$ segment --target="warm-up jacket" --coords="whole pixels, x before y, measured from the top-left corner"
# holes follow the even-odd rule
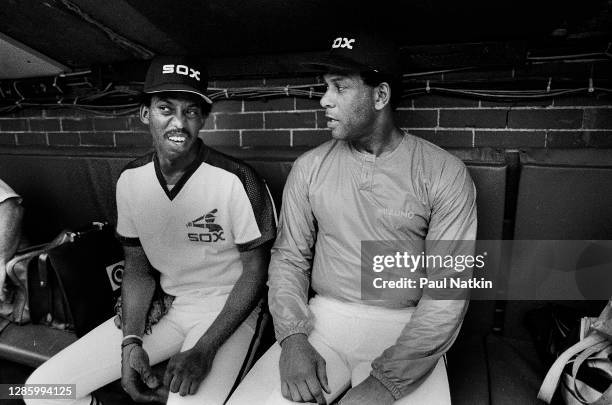
[[[432,298],[427,289],[401,290],[372,300],[362,285],[361,242],[376,240],[451,241],[474,240],[476,235],[475,187],[464,164],[449,153],[422,139],[406,134],[396,150],[378,156],[358,151],[347,142],[332,140],[304,154],[295,163],[284,188],[279,234],[273,249],[269,272],[269,306],[274,319],[276,337],[279,342],[295,333],[309,334],[311,327],[308,308],[309,286],[315,294],[340,300],[392,308],[417,307],[395,345],[386,349],[372,364],[372,375],[384,384],[397,399],[405,395],[435,366],[439,359],[450,347],[457,335],[467,306],[467,300],[443,300]],[[427,250],[427,254],[458,255],[473,254],[473,244],[442,243],[439,252]],[[431,276],[429,269],[423,269],[425,277]]]

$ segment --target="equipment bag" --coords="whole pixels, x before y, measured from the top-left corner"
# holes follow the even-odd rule
[[[560,396],[568,405],[582,404],[605,405],[612,404],[612,298],[598,318],[583,318],[581,325],[581,340],[561,354],[554,363],[547,374],[538,394],[538,398],[546,402],[550,403],[558,386]]]
[[[30,300],[32,321],[58,327],[73,326],[78,337],[82,336],[95,327],[110,318],[114,313],[114,303],[119,294],[124,264],[122,247],[115,237],[113,228],[104,223],[94,222],[91,226],[70,234],[70,240],[49,250],[38,258],[37,276],[32,275],[31,280],[37,279],[38,284],[33,283]]]
[[[18,251],[12,259],[7,263],[6,267],[7,275],[5,288],[5,299],[0,302],[0,317],[18,324],[29,323],[31,318],[29,301],[30,297],[29,293],[32,282],[29,277],[37,271],[37,259],[39,255],[69,240],[69,233],[63,230],[53,241],[43,244],[29,247]]]

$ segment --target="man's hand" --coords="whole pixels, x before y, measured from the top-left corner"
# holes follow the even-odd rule
[[[281,345],[282,349],[280,359],[280,370],[282,395],[287,399],[297,402],[310,402],[315,401],[319,404],[327,404],[322,391],[330,393],[326,372],[326,364],[324,359],[308,341],[307,336],[303,334],[295,334],[286,338]]]
[[[389,405],[393,404],[395,400],[390,391],[379,381],[370,375],[362,382],[348,391],[346,395],[342,399],[339,404],[342,405],[369,405],[374,404],[385,405]]]
[[[6,299],[5,294],[5,290],[4,286],[7,273],[6,272],[6,265],[1,259],[0,262],[0,302],[2,302]]]
[[[174,355],[169,362],[164,377],[164,384],[171,392],[176,393],[178,392],[181,396],[192,395],[196,393],[201,383],[209,373],[216,351],[212,350],[207,351],[196,348],[191,349]]]
[[[158,378],[153,374],[146,351],[139,345],[127,345],[122,350],[122,369],[121,384],[125,392],[136,402],[160,402],[164,403],[167,397],[167,393],[162,386],[160,386]]]

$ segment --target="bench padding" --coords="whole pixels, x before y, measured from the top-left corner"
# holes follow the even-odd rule
[[[25,232],[31,243],[47,242],[63,229],[79,227],[94,220],[105,220],[115,224],[115,183],[123,167],[136,156],[96,155],[83,156],[76,154],[52,155],[9,152],[4,154],[0,150],[0,171],[2,178],[24,197],[24,204],[26,209]],[[453,403],[474,403],[474,398],[485,399],[489,397],[485,364],[484,337],[491,328],[493,317],[493,302],[473,302],[464,323],[462,332],[455,346],[449,354],[449,371]],[[478,239],[501,239],[503,232],[507,166],[503,155],[491,149],[452,149],[448,150],[465,162],[476,185],[479,223]],[[74,335],[40,326],[29,325],[19,327],[11,325],[0,336],[0,356],[18,363],[36,366],[74,340]],[[281,203],[283,186],[295,159],[305,151],[304,149],[240,149],[233,148],[220,150],[250,164],[267,181],[278,209]]]

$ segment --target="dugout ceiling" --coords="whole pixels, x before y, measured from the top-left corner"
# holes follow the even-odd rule
[[[326,49],[329,39],[343,27],[369,25],[392,34],[402,46],[404,62],[409,72],[425,68],[454,68],[471,65],[510,65],[530,55],[596,54],[610,58],[612,34],[612,0],[460,0],[368,1],[356,0],[25,0],[1,0],[0,33],[31,50],[38,56],[49,57],[51,65],[79,69],[94,65],[137,64],[158,53],[206,55],[213,60],[212,76],[236,76],[293,73],[303,57]],[[5,62],[0,61],[0,79],[11,79],[6,49],[0,47]]]

